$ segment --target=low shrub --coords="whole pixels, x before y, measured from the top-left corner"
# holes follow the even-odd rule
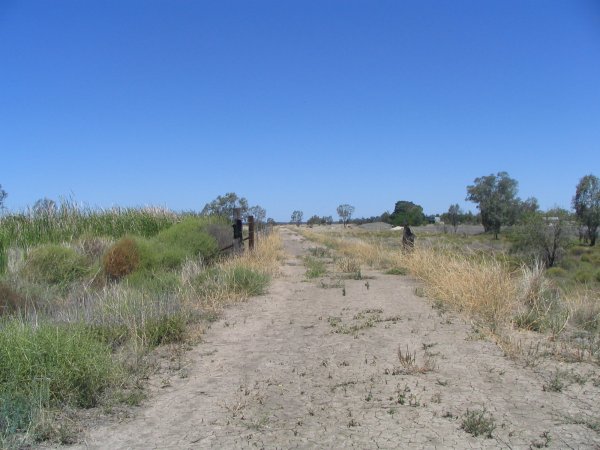
[[[103,267],[105,272],[110,278],[117,279],[121,278],[135,271],[140,266],[140,249],[135,239],[131,237],[123,237],[107,250],[103,258]]]
[[[198,218],[188,218],[162,231],[153,238],[153,242],[162,244],[164,253],[168,248],[172,249],[176,248],[182,251],[177,253],[183,256],[179,260],[179,266],[187,256],[194,257],[200,257],[204,259],[208,259],[216,255],[218,250],[216,239],[206,232],[202,223]]]
[[[583,254],[581,257],[581,261],[590,263],[596,265],[600,265],[600,252],[594,252],[596,253],[588,252],[590,253]]]
[[[338,260],[336,264],[340,271],[347,273],[355,273],[360,272],[360,262],[356,259],[348,257],[344,257]]]
[[[581,268],[575,273],[574,277],[575,281],[576,281],[580,283],[588,283],[594,280],[594,275],[593,271],[589,268]]]
[[[81,278],[86,274],[88,270],[85,258],[72,249],[58,245],[50,244],[46,244],[35,248],[28,253],[24,268],[24,275],[28,278],[35,281],[42,281],[51,284],[66,284]]]

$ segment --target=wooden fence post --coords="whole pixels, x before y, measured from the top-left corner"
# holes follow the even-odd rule
[[[255,226],[254,217],[252,216],[248,216],[249,239],[249,249],[250,251],[254,250],[255,238]]]
[[[241,210],[238,208],[234,208],[234,215],[235,219],[233,227],[234,235],[234,240],[233,247],[235,252],[243,251],[243,239],[241,214]]]

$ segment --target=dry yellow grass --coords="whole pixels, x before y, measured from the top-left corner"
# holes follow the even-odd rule
[[[424,282],[426,292],[429,297],[441,300],[449,304],[454,308],[481,319],[495,329],[501,322],[508,322],[512,319],[516,306],[516,286],[515,281],[506,264],[493,258],[482,258],[440,249],[427,248],[429,249],[417,249],[408,255],[399,256],[403,264],[415,276]]]
[[[185,302],[188,307],[194,309],[209,309],[218,311],[228,304],[246,299],[250,296],[260,294],[268,279],[279,275],[279,260],[283,257],[282,242],[278,233],[272,233],[257,240],[254,251],[248,251],[234,257],[226,259],[207,269],[200,264],[194,262],[187,264],[182,273],[182,280],[185,287]],[[203,277],[203,283],[197,283],[198,277]]]
[[[354,232],[337,235],[332,233],[324,234],[303,230],[302,234],[309,239],[331,247],[346,256],[378,269],[407,268],[411,274],[424,282],[426,292],[429,297],[443,301],[455,308],[482,320],[494,328],[500,323],[510,321],[515,310],[516,286],[515,280],[507,265],[495,259],[457,252],[442,248],[418,248],[409,253],[405,253],[396,248],[391,248],[369,237],[368,233]]]

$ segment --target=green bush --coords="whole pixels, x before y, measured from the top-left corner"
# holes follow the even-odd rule
[[[575,260],[570,257],[568,258],[564,258],[564,259],[560,261],[559,266],[560,267],[568,271],[568,270],[572,270],[576,268],[579,262]]]
[[[590,263],[596,265],[600,265],[600,253],[594,253],[590,252],[590,253],[583,254],[581,257],[581,261]]]
[[[103,390],[118,378],[120,371],[113,361],[110,347],[102,343],[83,325],[58,325],[44,324],[38,327],[13,319],[0,324],[0,415],[0,433],[5,435],[17,431],[24,430],[35,416],[38,408],[53,407],[68,405],[91,407],[96,404]]]
[[[159,233],[153,238],[153,242],[162,245],[162,253],[168,253],[167,250],[171,249],[171,255],[165,259],[178,255],[184,259],[189,256],[192,257],[212,258],[218,251],[216,239],[207,233],[204,229],[205,227],[201,220],[194,218],[188,218]],[[180,250],[180,252],[173,252],[174,248]],[[180,263],[184,262],[181,259]]]
[[[223,249],[233,244],[233,234],[231,225],[227,222],[228,223],[213,223],[209,224],[204,228],[207,233],[214,238],[217,243],[218,249]]]
[[[586,283],[591,282],[594,278],[594,274],[590,269],[586,268],[581,268],[575,273],[574,278],[577,282],[582,283]]]
[[[34,281],[40,281],[52,284],[66,284],[74,281],[84,276],[88,271],[85,258],[72,249],[58,245],[48,244],[32,249],[27,256],[24,271],[25,276]]]

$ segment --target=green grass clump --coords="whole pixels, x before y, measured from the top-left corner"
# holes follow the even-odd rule
[[[263,294],[266,290],[270,279],[268,275],[262,273],[242,265],[232,265],[224,267],[217,267],[206,270],[197,276],[194,282],[194,285],[201,296],[209,298],[216,294],[221,293],[225,296],[236,298],[246,298]]]
[[[406,275],[408,274],[408,270],[406,268],[402,267],[395,267],[386,271],[385,274],[394,275]]]
[[[326,273],[326,269],[324,261],[311,257],[306,256],[304,260],[306,268],[307,268],[306,273],[306,277],[310,279],[314,278],[318,278]]]
[[[487,438],[492,438],[492,434],[496,427],[495,420],[492,415],[487,412],[485,408],[482,410],[467,410],[462,419],[462,427],[466,432],[471,434],[476,437],[481,435]]]
[[[177,273],[170,271],[161,271],[139,270],[125,277],[125,280],[130,287],[155,295],[174,293],[181,287],[180,278]]]
[[[28,278],[37,282],[41,281],[50,284],[67,284],[81,278],[87,273],[88,269],[85,258],[72,249],[54,244],[46,244],[33,249],[28,253],[24,269],[24,275]]]
[[[158,318],[151,319],[146,322],[143,331],[143,336],[144,340],[149,347],[152,348],[165,344],[180,342],[184,340],[186,328],[186,320],[182,313],[169,316],[165,316]]]
[[[120,373],[118,366],[113,362],[110,347],[100,341],[83,325],[60,325],[44,324],[36,327],[13,318],[0,324],[0,436],[28,429],[41,408],[50,408],[68,405],[83,407],[91,407],[96,405],[103,390],[116,380]]]

